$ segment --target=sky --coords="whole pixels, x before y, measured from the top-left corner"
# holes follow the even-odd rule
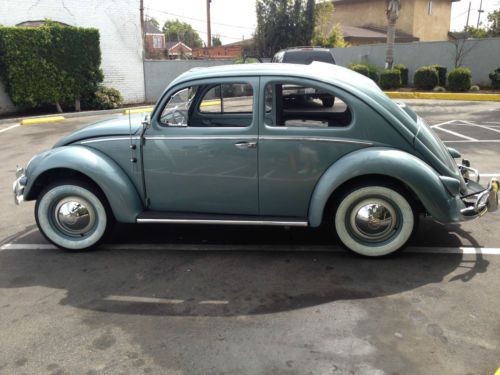
[[[256,24],[255,5],[255,0],[211,0],[211,21],[212,35],[220,35],[223,44],[235,42],[244,38],[250,38],[254,32]],[[146,17],[154,17],[162,24],[169,19],[178,19],[191,24],[199,33],[205,44],[207,39],[206,16],[206,0],[144,0],[145,12]],[[451,30],[462,30],[466,22],[469,2],[471,2],[471,12],[469,24],[476,26],[478,17],[478,11],[481,0],[462,0],[452,4]],[[486,22],[486,14],[492,10],[500,8],[500,0],[483,0],[482,7],[486,12],[481,14],[481,19]]]

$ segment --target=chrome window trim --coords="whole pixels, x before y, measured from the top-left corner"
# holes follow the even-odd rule
[[[324,142],[342,143],[355,144],[359,144],[368,146],[372,146],[374,144],[371,142],[345,139],[341,138],[329,137],[300,136],[260,136],[258,140],[272,140],[295,141],[301,141]]]
[[[143,219],[139,218],[135,221],[138,223],[151,223],[190,224],[205,224],[228,225],[252,225],[275,226],[284,226],[305,227],[309,226],[307,221],[289,221],[255,220],[234,220],[212,219],[214,220],[206,219]]]

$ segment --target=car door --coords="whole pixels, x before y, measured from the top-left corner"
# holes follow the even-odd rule
[[[146,132],[143,153],[145,186],[150,210],[216,214],[258,215],[258,205],[257,142],[258,126],[256,113],[258,106],[258,78],[251,77],[221,78],[215,81],[202,80],[193,82],[188,86],[175,88],[168,93],[151,120],[151,127]]]

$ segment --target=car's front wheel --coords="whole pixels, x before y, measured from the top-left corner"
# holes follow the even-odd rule
[[[84,250],[94,247],[103,239],[110,225],[111,218],[104,195],[91,184],[84,181],[74,180],[69,180],[48,185],[40,194],[35,205],[35,216],[38,227],[42,234],[51,242],[61,248],[69,250]]]
[[[384,186],[358,186],[346,192],[340,200],[335,215],[335,226],[338,237],[347,248],[359,254],[366,256],[383,256],[398,250],[404,246],[413,233],[417,219],[411,204],[403,192],[394,187]]]

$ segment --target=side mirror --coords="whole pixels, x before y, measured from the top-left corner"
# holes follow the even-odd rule
[[[151,118],[150,114],[146,114],[142,122],[141,123],[143,127],[144,128],[148,128],[150,124]]]

